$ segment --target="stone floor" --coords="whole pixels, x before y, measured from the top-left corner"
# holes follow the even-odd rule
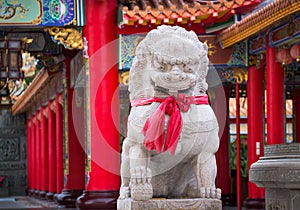
[[[54,209],[52,210],[59,209],[64,209],[62,208],[57,208],[57,205],[53,202],[52,201],[40,200],[32,197],[24,196],[18,196],[14,197],[0,197],[0,210],[11,210],[15,209],[17,210],[24,209],[28,210],[33,209],[31,210]],[[67,208],[70,210],[75,210],[75,208]]]
[[[55,203],[50,201],[42,200],[27,196],[17,196],[15,197],[0,197],[0,210],[22,210],[20,209],[29,210],[45,210],[43,209],[52,210],[61,210],[64,208],[58,208],[56,204]],[[237,210],[237,208],[235,207],[223,207],[222,210]],[[76,210],[76,208],[68,208],[68,210]]]

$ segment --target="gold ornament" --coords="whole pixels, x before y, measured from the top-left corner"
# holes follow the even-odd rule
[[[46,27],[44,30],[48,32],[54,39],[58,41],[62,44],[67,48],[70,49],[83,49],[84,46],[83,41],[82,32],[75,28],[57,27]]]

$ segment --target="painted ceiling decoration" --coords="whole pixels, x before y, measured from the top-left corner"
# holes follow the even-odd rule
[[[252,36],[259,32],[261,32],[265,30],[269,27],[281,20],[289,16],[294,14],[299,16],[300,6],[300,0],[277,0],[262,9],[254,13],[249,15],[240,21],[224,30],[218,35],[221,45],[225,48]]]
[[[26,25],[49,26],[62,26],[71,25],[82,26],[84,25],[83,12],[83,0],[24,0],[2,0],[0,3],[0,25]]]
[[[167,1],[159,0],[123,0],[120,5],[119,18],[119,27],[124,28],[127,26],[142,26],[168,24],[190,24],[188,25],[195,24],[203,26],[201,27],[211,26],[217,23],[221,23],[227,21],[236,14],[242,14],[254,8],[262,0],[217,0],[213,1],[203,0],[165,0]]]
[[[291,45],[295,43],[295,42],[299,42],[300,32],[300,12],[299,14],[288,21],[276,27],[271,29],[269,32],[269,47],[278,47],[286,45]]]

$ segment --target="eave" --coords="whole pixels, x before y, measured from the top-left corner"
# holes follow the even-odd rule
[[[257,12],[250,15],[246,17],[239,22],[229,27],[221,32],[218,36],[219,41],[223,48],[225,48],[243,40],[263,30],[265,30],[269,27],[275,24],[282,19],[295,13],[300,11],[300,0],[277,0],[272,3]]]
[[[218,23],[226,21],[235,14],[241,14],[254,8],[262,0],[235,0],[227,1],[223,0],[215,1],[191,1],[179,0],[181,1],[170,0],[168,4],[163,4],[164,1],[153,0],[149,1],[142,0],[140,1],[132,1],[134,2],[130,7],[122,5],[119,5],[119,29],[125,29],[132,26],[141,28],[146,27],[155,26],[163,24],[176,25],[185,25],[201,27],[211,26],[215,23]],[[139,4],[136,2],[142,2]]]
[[[17,100],[13,105],[11,109],[12,110],[12,114],[15,115],[26,112],[28,110],[40,99],[43,94],[47,94],[47,86],[53,84],[52,82],[57,80],[61,75],[61,72],[55,73],[49,73],[49,72],[46,68],[42,68],[40,71],[33,80],[31,84],[26,88],[24,92]]]

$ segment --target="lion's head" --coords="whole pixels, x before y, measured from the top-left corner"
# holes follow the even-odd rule
[[[130,100],[148,97],[165,97],[169,95],[176,95],[179,93],[183,93],[187,95],[203,95],[207,89],[207,84],[205,80],[208,69],[208,59],[207,55],[208,49],[207,45],[199,41],[197,35],[192,31],[187,31],[183,28],[176,26],[165,26],[163,25],[149,32],[145,38],[139,43],[136,49],[136,56],[134,60],[133,65],[130,71],[130,81],[129,86],[130,96]]]

